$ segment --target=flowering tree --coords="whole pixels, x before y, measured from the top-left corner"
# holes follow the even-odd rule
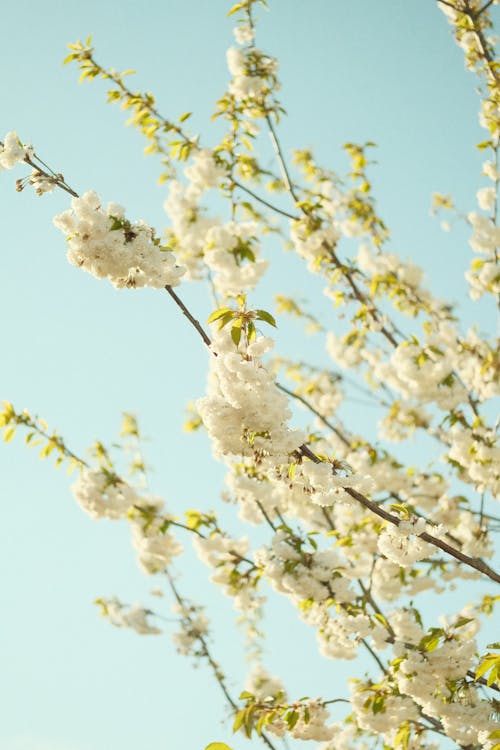
[[[487,643],[481,630],[496,603],[493,534],[500,524],[493,505],[500,492],[500,455],[493,403],[500,391],[499,342],[475,330],[463,331],[454,307],[435,298],[423,284],[421,269],[388,250],[389,231],[377,211],[368,174],[372,143],[344,145],[352,166],[343,177],[319,165],[310,149],[284,154],[279,137],[280,103],[277,60],[256,45],[256,15],[264,0],[244,0],[233,7],[236,44],[226,54],[231,80],[213,115],[222,123],[222,139],[214,146],[189,133],[189,112],[174,121],[161,114],[152,95],[132,89],[127,74],[103,67],[89,40],[72,44],[66,62],[79,66],[81,80],[105,79],[109,98],[131,113],[130,123],[147,138],[146,152],[159,157],[168,193],[165,207],[171,226],[163,235],[143,221],[133,221],[118,203],[103,204],[94,190],[78,195],[71,181],[45,164],[38,152],[10,131],[1,142],[0,165],[3,169],[25,168],[16,189],[34,188],[40,196],[58,189],[71,195],[71,207],[53,220],[66,238],[68,262],[124,291],[147,286],[165,293],[191,327],[192,343],[208,349],[208,392],[192,406],[186,428],[207,430],[215,458],[227,466],[224,497],[235,505],[249,536],[233,538],[214,511],[199,507],[179,518],[148,492],[138,419],[126,413],[121,433],[124,452],[132,444],[131,479],[125,477],[122,458],[97,441],[86,457],[74,454],[69,443],[42,420],[5,402],[0,418],[6,443],[22,428],[28,445],[41,445],[41,454],[76,472],[72,493],[87,515],[128,523],[141,568],[169,588],[179,626],[174,638],[178,651],[205,661],[227,701],[237,737],[255,738],[273,749],[284,738],[318,741],[322,749],[384,747],[410,749],[447,747],[499,749],[500,642]],[[489,13],[496,0],[439,1],[481,89],[481,122],[488,135],[479,146],[489,154],[482,171],[488,184],[477,193],[478,208],[462,217],[469,224],[474,258],[466,274],[472,300],[500,297],[497,210],[500,82]],[[353,660],[365,651],[372,665],[363,679],[350,680],[348,699],[343,691],[324,697],[288,696],[283,683],[265,670],[259,621],[267,587],[291,600],[301,618],[314,630],[324,660]],[[252,295],[271,263],[262,250],[270,232],[280,235],[322,284],[339,321],[317,319],[297,300],[277,294],[278,311],[302,320],[308,331],[324,337],[332,365],[320,368],[302,360],[280,357],[268,333],[278,326],[272,313],[251,304]],[[246,632],[252,666],[242,693],[233,695],[211,645],[207,616],[184,595],[177,571],[183,550],[181,536],[190,537],[201,561],[212,570],[211,579],[233,602]],[[145,635],[161,633],[161,611],[100,597],[98,604],[111,623]],[[444,472],[406,466],[390,444],[407,440],[420,434],[445,463]],[[339,414],[339,405],[360,393],[377,407],[377,437],[367,417],[366,434],[357,434]],[[438,619],[417,604],[424,591],[445,592],[460,584],[464,604],[452,617]],[[214,303],[205,323],[198,322],[183,300],[182,285],[190,281],[208,285]],[[274,166],[268,167],[258,155],[263,133],[274,145]],[[457,213],[450,196],[434,195],[434,210]],[[223,220],[213,214],[208,194],[218,192]],[[346,704],[343,718],[332,720],[329,705]]]

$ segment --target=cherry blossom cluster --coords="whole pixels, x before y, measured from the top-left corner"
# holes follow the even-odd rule
[[[25,146],[19,141],[16,131],[11,131],[6,134],[3,140],[0,152],[0,170],[5,169],[9,170],[13,168],[19,163],[24,161],[27,157],[31,157],[33,154],[33,148],[30,146]]]
[[[101,612],[115,627],[126,628],[130,628],[140,635],[155,635],[163,633],[161,629],[150,624],[148,618],[152,613],[137,603],[133,605],[129,606],[123,604],[115,597],[107,599],[103,598],[99,598],[96,602],[101,608]]]
[[[208,218],[200,202],[204,191],[217,186],[227,175],[224,167],[216,161],[212,153],[206,148],[194,154],[193,164],[185,168],[184,172],[189,181],[187,186],[178,181],[171,182],[165,208],[172,224],[169,234],[168,241],[187,270],[186,279],[200,279],[208,268],[215,291],[223,297],[233,297],[244,291],[254,289],[268,267],[268,261],[259,257],[260,251],[256,236],[258,228],[254,221],[233,221],[225,223],[216,218]]]
[[[287,397],[277,391],[273,375],[261,364],[260,357],[272,344],[269,338],[260,336],[247,345],[243,342],[237,350],[227,327],[214,332],[211,349],[216,356],[211,357],[207,396],[197,402],[197,409],[212,440],[214,453],[217,457],[232,456],[258,456],[260,462],[272,467],[288,462],[290,454],[297,450],[306,437],[302,431],[289,429],[288,422],[291,416]]]
[[[94,519],[106,518],[114,520],[127,519],[131,527],[133,546],[137,551],[139,564],[145,573],[151,575],[163,570],[170,564],[173,558],[181,554],[182,546],[168,530],[170,516],[162,513],[164,505],[160,498],[143,498],[131,486],[108,471],[83,468],[72,488],[74,497],[83,510]]]
[[[70,263],[92,274],[98,278],[108,278],[115,287],[120,288],[127,287],[131,288],[148,286],[156,288],[178,285],[184,272],[182,267],[177,266],[175,255],[161,246],[152,228],[143,221],[131,223],[126,220],[124,208],[114,203],[109,203],[105,211],[101,206],[100,197],[93,191],[88,191],[81,197],[72,199],[72,208],[55,217],[54,224],[65,234],[68,246],[67,258]]]
[[[278,68],[278,64],[276,59],[267,55],[257,48],[252,46],[243,48],[230,47],[227,53],[227,62],[229,70],[233,78],[229,86],[229,92],[238,102],[242,102],[246,112],[252,115],[259,112],[260,108],[267,97],[278,88],[276,76]]]
[[[263,666],[257,662],[253,667],[247,678],[245,695],[248,701],[247,706],[254,709],[256,715],[265,719],[264,723],[266,730],[275,736],[280,737],[289,736],[296,739],[323,741],[331,739],[332,735],[331,727],[327,723],[330,718],[329,712],[322,701],[308,699],[289,704],[284,686],[278,678],[271,676]]]
[[[259,621],[266,598],[260,593],[259,582],[261,571],[246,555],[249,550],[249,542],[247,538],[233,540],[228,536],[213,530],[208,538],[196,534],[193,538],[193,546],[199,558],[205,565],[213,570],[210,580],[221,589],[224,594],[232,599],[234,608],[239,615],[238,624],[242,626],[246,636],[246,645],[258,654]]]

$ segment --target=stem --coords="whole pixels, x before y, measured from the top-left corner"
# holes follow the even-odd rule
[[[365,648],[370,654],[376,662],[383,673],[387,676],[389,674],[387,669],[376,653],[375,653],[371,647],[365,639],[361,639],[361,642]]]
[[[165,289],[189,321],[199,334],[207,347],[211,347],[211,340],[198,321],[190,312],[179,297],[173,290],[172,287],[167,285]]]
[[[292,197],[295,203],[299,203],[299,199],[292,184],[286,163],[270,116],[268,113],[265,118],[269,128],[269,132],[272,144],[276,154],[285,187]]]
[[[461,562],[475,569],[495,582],[500,583],[500,575],[479,558],[473,558],[465,554],[441,540],[425,532],[418,535],[421,539],[439,548]],[[400,519],[385,510],[374,502],[352,488],[344,488],[347,493],[365,507],[380,517],[396,526],[400,525]],[[321,462],[318,458],[315,462]]]
[[[340,430],[336,427],[314,408],[310,402],[302,396],[292,391],[278,382],[276,382],[277,389],[300,402],[305,406],[329,428],[343,443],[345,445],[349,447],[350,443]]]
[[[259,202],[275,212],[284,216],[292,220],[298,221],[300,217],[292,214],[284,210],[277,207],[266,200],[242,184],[237,181],[234,181],[234,185],[245,192]]]

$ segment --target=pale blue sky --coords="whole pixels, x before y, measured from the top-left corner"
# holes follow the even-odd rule
[[[126,529],[110,522],[92,523],[71,500],[68,477],[40,460],[18,440],[0,449],[2,599],[0,699],[4,714],[0,731],[0,750],[151,750],[159,748],[195,750],[218,738],[238,748],[250,746],[220,723],[226,710],[206,668],[193,669],[175,652],[169,637],[145,638],[111,628],[90,604],[96,596],[116,594],[126,601],[145,600],[156,582],[145,578],[137,568]],[[467,265],[469,252],[464,232],[445,235],[429,214],[432,191],[453,193],[459,206],[472,209],[476,190],[487,183],[480,175],[481,156],[473,146],[485,137],[477,122],[478,96],[445,19],[431,0],[350,0],[270,0],[271,13],[261,13],[258,44],[280,58],[281,98],[289,114],[280,129],[284,149],[315,146],[319,160],[340,172],[348,165],[340,147],[344,142],[372,140],[378,143],[372,175],[381,213],[393,231],[394,250],[426,266],[430,285],[436,294],[463,301],[468,322],[476,322],[459,269]],[[164,293],[118,291],[66,264],[63,237],[52,225],[52,216],[69,206],[66,195],[15,194],[12,173],[0,174],[2,297],[2,341],[0,396],[41,415],[67,438],[74,450],[82,453],[96,436],[110,444],[119,430],[121,410],[136,411],[151,442],[147,445],[155,492],[166,498],[173,513],[188,507],[218,507],[223,470],[210,459],[206,437],[181,433],[185,404],[203,394],[207,354]],[[129,217],[142,218],[160,228],[167,223],[162,207],[166,189],[157,187],[158,164],[143,157],[141,136],[124,127],[120,109],[105,105],[105,85],[76,85],[77,69],[61,66],[66,43],[93,32],[97,58],[109,67],[137,69],[136,86],[153,91],[164,114],[174,117],[193,109],[192,128],[209,142],[216,126],[206,124],[226,83],[225,49],[233,42],[227,2],[167,0],[144,3],[53,0],[37,3],[21,0],[2,8],[0,135],[14,129],[79,191],[91,189],[126,206]],[[291,695],[334,695],[339,689],[339,673],[351,674],[351,664],[322,663],[316,655],[314,634],[302,625],[287,602],[270,605],[265,618],[272,638],[266,658],[270,669],[285,678]],[[192,560],[180,588],[206,604],[222,634],[212,644],[237,695],[244,675],[241,641],[230,605],[208,589],[205,569]],[[273,244],[267,250],[279,257],[279,272],[264,284],[258,303],[271,310],[275,291],[317,300],[318,309],[332,314],[317,284],[305,288],[302,265]],[[202,287],[188,284],[181,293],[202,321],[211,311],[211,302]],[[283,321],[280,332],[284,352],[293,353],[299,328]],[[303,346],[301,355],[323,360],[319,341]],[[222,514],[236,534],[240,529],[227,508]],[[287,263],[286,287],[273,288]],[[478,323],[486,328],[491,313],[483,307]],[[359,425],[364,415],[358,408],[351,416]]]

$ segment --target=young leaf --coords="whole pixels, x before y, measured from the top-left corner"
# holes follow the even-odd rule
[[[221,308],[215,311],[208,317],[207,322],[207,323],[211,323],[217,320],[218,320],[225,315],[233,312],[230,308],[226,307],[225,308]]]
[[[272,326],[277,328],[277,325],[275,319],[271,314],[264,310],[258,309],[260,310],[256,310],[256,315],[257,319],[266,322]]]

